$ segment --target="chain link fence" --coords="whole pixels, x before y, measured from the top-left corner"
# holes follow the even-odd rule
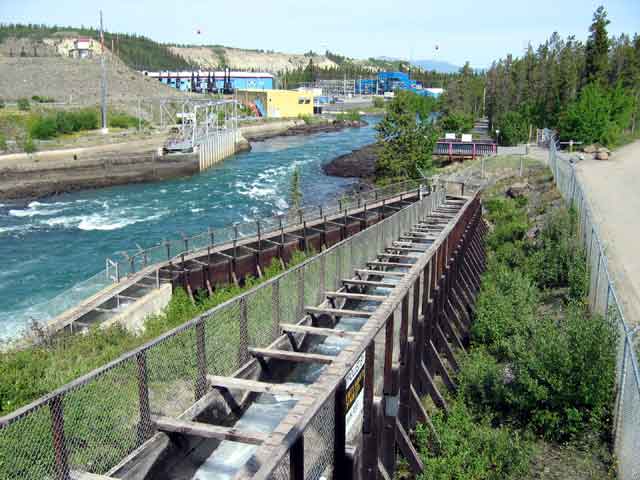
[[[579,220],[581,241],[584,247],[590,272],[589,304],[592,312],[602,315],[616,327],[619,333],[619,343],[617,369],[617,380],[618,392],[615,408],[615,447],[620,479],[625,480],[640,480],[640,390],[640,375],[638,365],[638,355],[639,349],[637,335],[639,328],[636,323],[626,321],[608,264],[605,247],[600,237],[592,210],[581,183],[577,176],[574,162],[571,156],[560,152],[558,146],[557,139],[551,131],[545,130],[539,138],[539,143],[549,148],[549,165],[558,188],[565,200],[577,210]]]
[[[250,359],[248,347],[266,347],[280,335],[279,324],[296,322],[301,318],[303,306],[316,304],[324,288],[338,285],[342,277],[351,275],[354,268],[361,267],[383,245],[387,245],[418,218],[419,213],[445,199],[440,191],[415,201],[418,188],[409,193],[415,200],[393,215],[350,237],[294,268],[207,312],[145,345],[51,393],[35,402],[0,419],[0,476],[3,480],[44,479],[69,479],[74,471],[107,474],[153,435],[152,415],[179,417],[206,393],[206,375],[230,376]],[[330,463],[331,414],[328,410],[305,432],[306,444],[316,449],[310,459],[309,471],[322,472]]]

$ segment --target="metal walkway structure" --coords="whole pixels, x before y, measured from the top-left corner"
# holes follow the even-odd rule
[[[109,479],[188,478],[221,448],[245,448],[244,463],[221,469],[226,478],[368,478],[393,476],[396,444],[416,475],[423,469],[408,434],[418,421],[430,426],[429,417],[419,398],[427,394],[438,408],[448,409],[442,388],[455,389],[456,352],[465,348],[474,301],[484,261],[480,202],[476,194],[451,198],[440,185],[428,193],[408,190],[392,203],[388,215],[370,214],[368,209],[342,223],[335,221],[337,232],[358,228],[351,236],[336,235],[334,243],[309,260],[202,315],[22,409],[0,419],[0,478]],[[259,398],[289,406],[274,428],[244,428],[241,420]],[[321,239],[333,238],[320,222],[312,227]],[[189,282],[194,274],[183,268],[176,277]],[[261,258],[252,251],[257,266]]]
[[[75,333],[97,324],[118,322],[164,284],[171,284],[172,290],[181,286],[193,297],[199,291],[211,294],[218,287],[230,284],[240,285],[247,277],[261,278],[263,272],[275,259],[284,265],[288,263],[295,251],[319,252],[390,216],[419,199],[422,185],[412,182],[368,192],[348,201],[341,201],[337,204],[305,211],[291,219],[266,219],[255,224],[257,231],[255,235],[242,236],[239,227],[234,228],[233,240],[220,241],[213,229],[190,238],[185,236],[179,245],[168,243],[146,250],[141,250],[130,256],[124,265],[107,259],[107,275],[112,275],[113,284],[53,319],[49,324],[49,331]]]

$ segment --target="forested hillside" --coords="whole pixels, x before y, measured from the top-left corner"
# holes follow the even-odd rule
[[[105,46],[111,50],[112,44],[114,52],[126,65],[137,70],[144,70],[189,69],[194,66],[182,57],[171,52],[170,48],[166,45],[161,44],[143,36],[105,32]],[[11,37],[20,38],[29,38],[33,40],[41,40],[48,38],[82,35],[99,41],[99,31],[92,28],[82,28],[40,25],[0,24],[0,43]]]
[[[618,37],[609,37],[607,31],[609,22],[605,9],[601,7],[595,12],[587,41],[583,43],[572,36],[563,38],[556,32],[544,43],[535,49],[531,45],[521,58],[509,56],[494,63],[488,71],[486,78],[486,112],[493,125],[510,137],[503,140],[512,143],[526,139],[529,124],[541,127],[554,127],[558,129],[561,137],[591,143],[615,144],[621,141],[623,135],[636,132],[640,107],[640,36],[636,33],[633,37],[625,34]]]

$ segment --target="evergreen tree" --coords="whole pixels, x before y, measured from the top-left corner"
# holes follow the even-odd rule
[[[291,179],[290,193],[291,205],[291,209],[294,213],[301,208],[303,196],[301,188],[301,184],[300,171],[298,166],[296,166],[293,172]]]
[[[607,14],[603,6],[599,6],[594,14],[592,23],[590,29],[590,35],[587,41],[586,48],[586,64],[585,73],[587,82],[594,81],[605,81],[608,70],[609,39],[607,32],[607,26],[611,23],[607,18]]]
[[[421,176],[421,172],[429,171],[432,167],[432,152],[438,137],[438,133],[420,106],[420,97],[414,93],[407,91],[400,91],[389,104],[384,118],[376,127],[378,131],[379,153],[376,165],[376,177],[390,180],[402,178],[417,178]]]

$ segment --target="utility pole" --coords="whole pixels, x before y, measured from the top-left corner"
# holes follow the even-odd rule
[[[108,133],[107,120],[106,91],[107,87],[106,71],[105,58],[104,37],[103,22],[103,17],[102,10],[100,10],[100,30],[101,52],[101,104],[102,126],[102,133],[104,134]]]

